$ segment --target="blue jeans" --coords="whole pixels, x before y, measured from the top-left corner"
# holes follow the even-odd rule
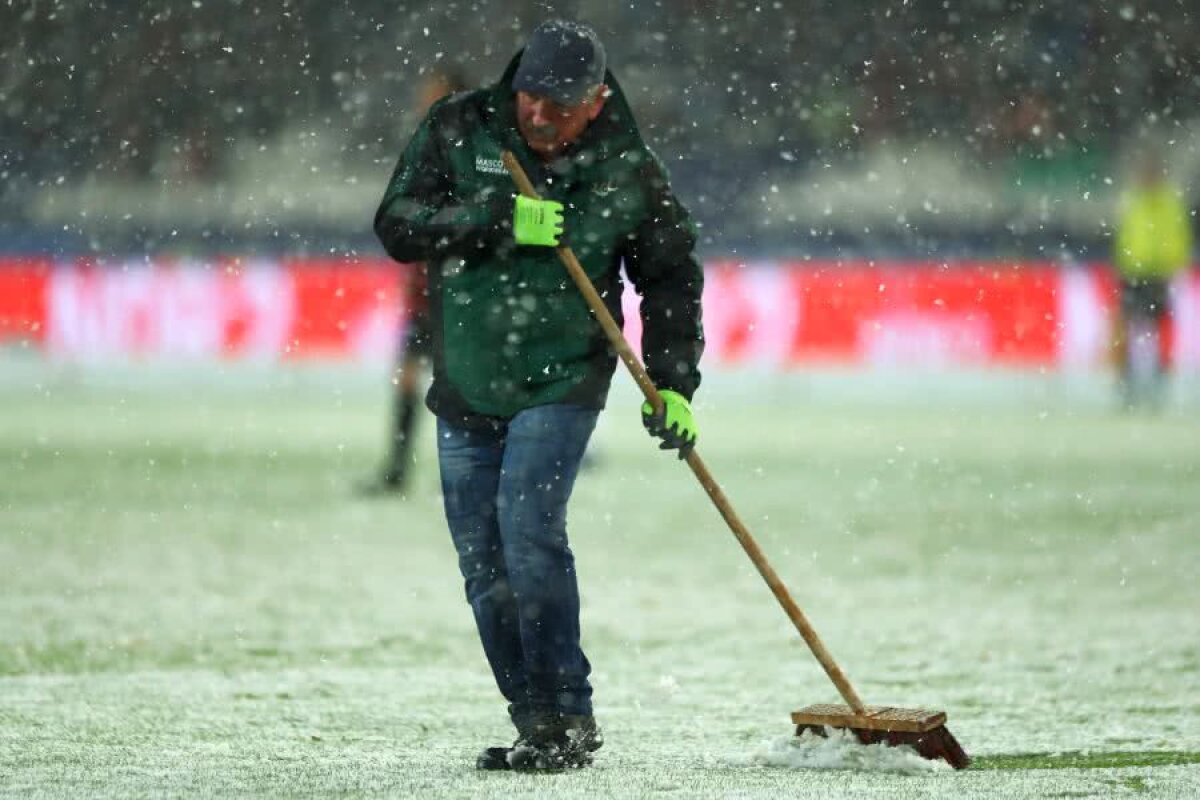
[[[500,691],[517,712],[551,710],[567,714],[592,714],[590,665],[580,646],[579,599],[574,559],[566,535],[566,506],[599,411],[578,406],[555,404],[530,408],[517,413],[503,430],[465,430],[438,419],[438,451],[446,517],[483,647]]]

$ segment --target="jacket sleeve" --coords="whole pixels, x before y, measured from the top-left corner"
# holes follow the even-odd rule
[[[434,105],[413,136],[396,165],[374,220],[374,229],[384,248],[392,258],[402,262],[426,261],[446,256],[467,254],[475,250],[489,247],[506,237],[511,227],[510,212],[513,198],[498,192],[470,197],[460,197],[456,193],[442,133],[450,108],[443,101]]]
[[[697,233],[688,213],[671,192],[665,168],[652,156],[641,173],[648,204],[645,218],[635,231],[623,253],[626,272],[641,298],[642,340],[643,357],[648,374],[657,388],[675,390],[690,400],[701,380],[698,364],[704,348],[701,306],[703,271],[693,252]]]

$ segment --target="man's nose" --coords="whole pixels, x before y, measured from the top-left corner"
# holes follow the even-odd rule
[[[546,100],[539,99],[531,102],[529,109],[531,122],[536,125],[543,125],[548,123],[549,119],[546,110]]]

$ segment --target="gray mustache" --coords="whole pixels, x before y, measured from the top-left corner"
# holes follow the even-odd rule
[[[536,136],[549,138],[557,135],[557,127],[550,125],[541,126],[529,124],[528,127]]]

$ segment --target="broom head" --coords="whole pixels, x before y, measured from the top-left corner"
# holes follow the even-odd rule
[[[884,743],[889,746],[907,745],[913,747],[920,756],[931,760],[944,760],[956,769],[965,769],[971,760],[945,725],[947,715],[941,711],[887,707],[868,707],[865,714],[858,714],[850,706],[833,704],[815,704],[792,713],[792,720],[797,726],[796,735],[801,735],[806,729],[825,737],[827,728],[849,729],[862,744]]]

